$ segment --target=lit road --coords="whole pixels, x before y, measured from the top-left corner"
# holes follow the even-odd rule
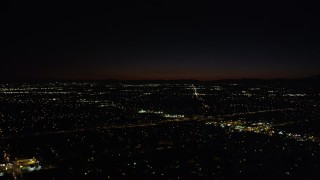
[[[249,112],[237,113],[223,115],[219,115],[216,117],[232,117],[246,115],[251,115],[261,113],[273,112],[277,112],[290,111],[295,110],[297,109],[289,108],[285,108],[283,109],[279,109],[263,110]]]
[[[204,108],[209,108],[209,106],[203,102],[205,101],[200,97],[199,98],[199,94],[196,87],[195,87],[193,83],[191,86],[194,92],[193,95],[197,98],[195,99],[199,100]]]
[[[198,99],[199,99],[197,91],[197,89],[194,85],[193,83],[192,86],[192,87],[194,91],[194,96]]]

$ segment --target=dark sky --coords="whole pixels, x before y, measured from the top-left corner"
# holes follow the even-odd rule
[[[46,78],[79,79],[192,79],[209,80],[231,78],[286,78],[303,77],[320,73],[320,35],[318,6],[314,4],[302,4],[291,1],[280,3],[272,3],[268,1],[255,1],[251,2],[237,1],[181,1],[167,0],[151,1],[120,0],[99,2],[94,2],[47,0],[32,1],[2,0],[0,6],[1,39],[0,62],[0,79],[41,79]]]

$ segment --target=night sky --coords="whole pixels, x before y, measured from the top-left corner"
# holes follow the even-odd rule
[[[95,2],[44,0],[39,1],[13,0],[1,0],[0,5],[0,23],[1,33],[0,46],[0,79],[152,79],[187,79],[210,80],[234,78],[291,78],[311,76],[320,73],[320,35],[318,6],[314,4],[302,4],[291,1],[280,3],[273,3],[266,1],[245,2],[241,1],[167,1],[163,0],[153,1],[117,0],[113,1]]]

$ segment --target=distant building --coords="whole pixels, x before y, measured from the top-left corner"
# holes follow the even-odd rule
[[[15,166],[19,168],[20,168],[21,172],[31,172],[35,170],[39,170],[41,169],[40,162],[35,158],[31,158],[33,159],[19,159],[14,162]]]

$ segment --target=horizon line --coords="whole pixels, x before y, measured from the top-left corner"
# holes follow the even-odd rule
[[[112,78],[101,79],[89,78],[19,78],[5,79],[1,79],[0,77],[0,82],[7,81],[198,81],[203,82],[218,81],[237,80],[292,80],[305,79],[309,78],[318,77],[319,79],[320,75],[318,74],[312,76],[294,77],[290,78],[286,77],[266,78],[256,78],[252,77],[236,78],[231,78],[211,79],[203,79],[183,78],[173,79],[175,78],[169,79],[160,79],[162,78],[156,79],[130,79]]]

